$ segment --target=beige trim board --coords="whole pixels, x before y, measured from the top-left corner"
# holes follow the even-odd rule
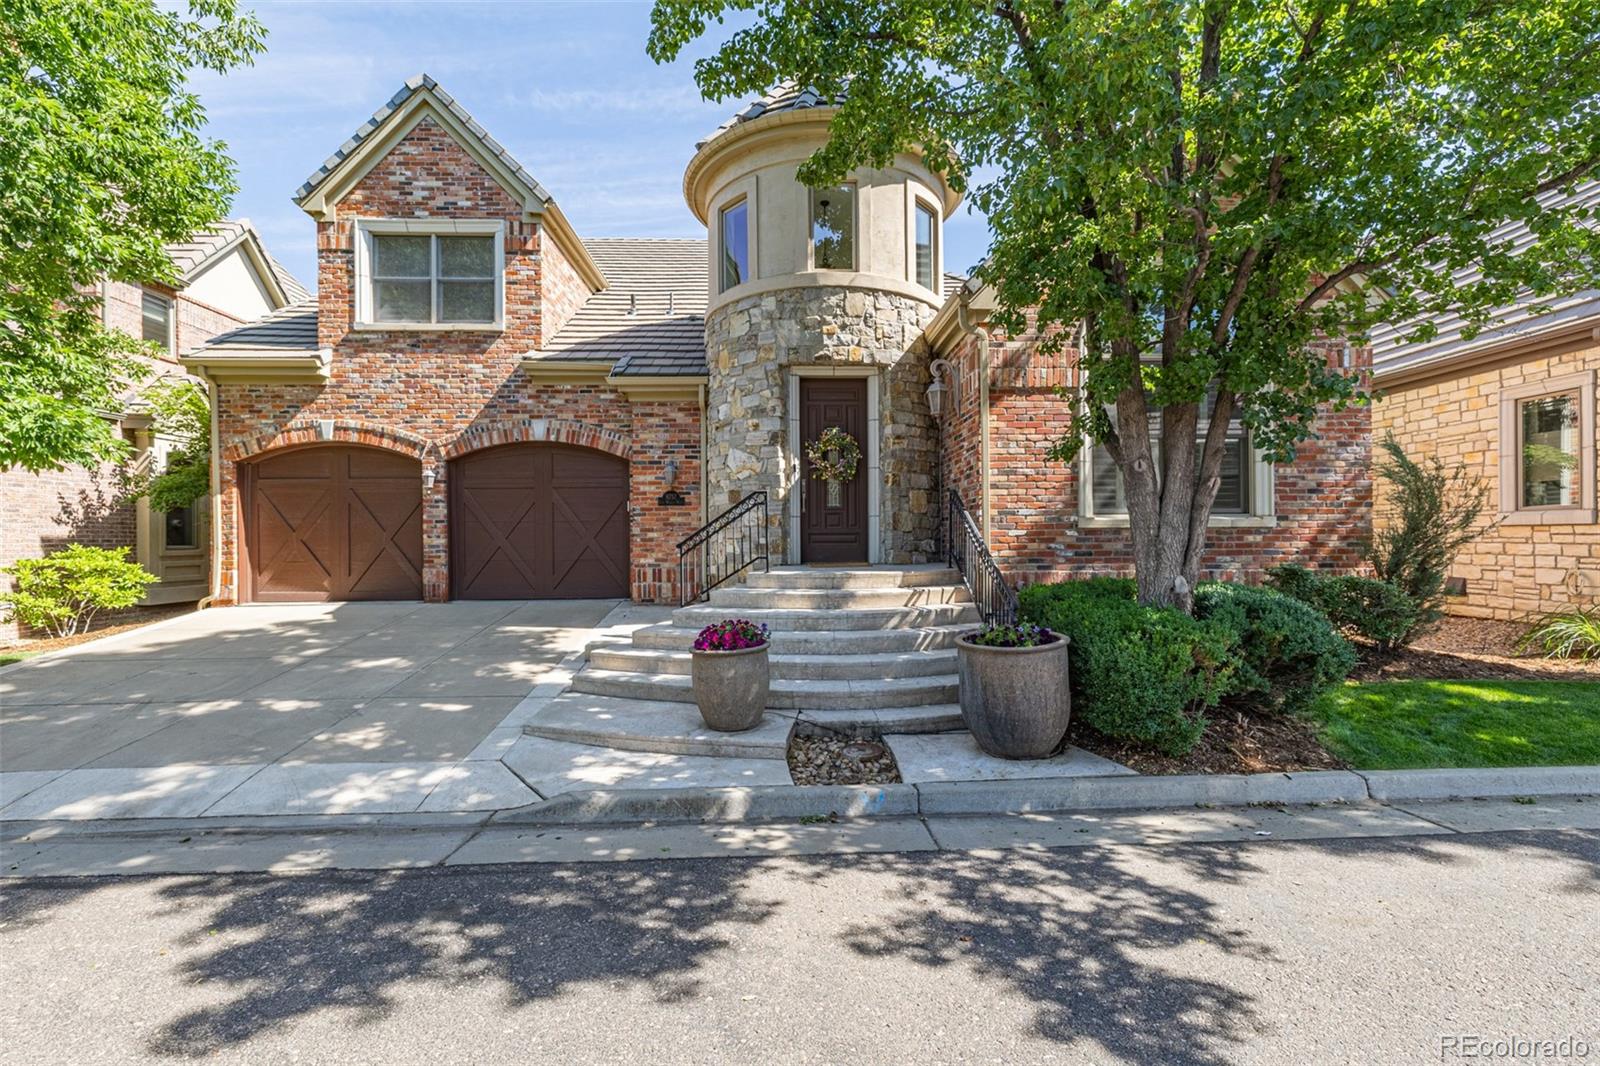
[[[521,365],[528,377],[537,382],[547,384],[604,384],[614,368],[614,363],[540,358],[529,352],[522,357]]]
[[[237,384],[260,383],[286,383],[325,384],[329,379],[331,368],[331,351],[324,349],[314,355],[252,354],[213,357],[199,356],[179,360],[186,369],[220,383]]]
[[[640,376],[607,376],[605,383],[621,392],[631,401],[690,401],[699,399],[701,388],[708,382],[705,376]]]

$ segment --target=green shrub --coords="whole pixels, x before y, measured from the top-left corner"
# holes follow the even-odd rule
[[[1442,616],[1448,573],[1460,549],[1493,526],[1479,524],[1487,510],[1490,490],[1487,482],[1460,465],[1448,469],[1437,457],[1418,462],[1408,457],[1391,432],[1379,445],[1386,457],[1376,464],[1375,471],[1390,486],[1383,510],[1386,520],[1380,523],[1366,555],[1376,577],[1400,590],[1411,603],[1409,617],[1393,611],[1387,620],[1391,628],[1384,646],[1402,646]]]
[[[1225,583],[1206,583],[1196,588],[1195,616],[1227,625],[1235,634],[1240,661],[1226,695],[1254,708],[1298,712],[1344,680],[1357,662],[1355,651],[1318,608],[1276,590]]]
[[[1284,565],[1268,571],[1267,584],[1276,590],[1319,609],[1334,626],[1354,632],[1372,641],[1384,650],[1390,650],[1405,643],[1417,628],[1419,608],[1413,600],[1391,583],[1357,575],[1327,575],[1295,565]]]
[[[106,549],[74,544],[38,559],[24,559],[0,570],[14,579],[15,590],[0,595],[6,621],[17,621],[26,626],[62,637],[88,631],[96,614],[101,610],[133,607],[158,578],[127,558],[128,548]]]
[[[1516,646],[1517,651],[1539,648],[1547,657],[1560,658],[1600,659],[1600,608],[1587,609],[1576,607],[1547,615],[1519,640]]]
[[[1175,755],[1189,751],[1205,731],[1205,710],[1215,705],[1227,688],[1236,665],[1232,631],[1224,624],[1196,619],[1175,609],[1140,605],[1135,600],[1135,582],[1127,579],[1099,578],[1025,587],[1020,594],[1023,619],[1068,635],[1074,715],[1105,735],[1141,743]]]

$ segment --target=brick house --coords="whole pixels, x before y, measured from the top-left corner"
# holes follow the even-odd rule
[[[218,602],[362,598],[679,597],[677,542],[757,489],[768,493],[766,538],[775,562],[910,564],[939,555],[945,488],[957,488],[1013,581],[1128,569],[1128,535],[1114,468],[1091,452],[1071,468],[1045,461],[1044,450],[1066,427],[1066,411],[1053,390],[1075,374],[1072,352],[1047,357],[990,329],[991,294],[943,271],[941,229],[960,197],[913,152],[828,190],[803,187],[795,170],[825,138],[832,108],[815,94],[784,87],[745,108],[695,148],[682,180],[686,201],[708,230],[706,240],[580,239],[548,192],[428,76],[410,79],[295,195],[317,226],[318,294],[195,350],[183,363],[215,385],[219,436],[216,477]],[[1250,577],[1282,559],[1352,567],[1369,519],[1369,412],[1326,413],[1295,464],[1273,467],[1241,435],[1231,449],[1207,564],[1212,573]],[[846,429],[862,448],[855,478],[839,484],[803,478],[804,444],[832,425]],[[1338,344],[1327,356],[1362,368],[1369,353]]]
[[[148,604],[196,601],[208,594],[209,582],[209,515],[206,501],[165,514],[152,514],[146,501],[123,500],[123,468],[109,464],[93,469],[75,467],[35,474],[14,468],[0,472],[0,566],[40,556],[71,543],[132,549],[131,556],[162,579],[145,597]],[[186,241],[167,246],[180,278],[176,287],[106,280],[98,287],[104,325],[159,346],[150,368],[155,376],[182,374],[179,355],[282,306],[307,298],[306,289],[269,253],[248,220],[228,220]],[[134,449],[133,464],[144,466],[163,462],[169,444],[151,433],[149,417],[132,397],[129,408],[115,416],[120,429]],[[18,637],[15,623],[0,623],[0,640]]]
[[[1426,341],[1406,342],[1421,320],[1377,332],[1374,337],[1374,384],[1382,393],[1373,411],[1376,437],[1392,432],[1409,455],[1436,457],[1452,466],[1460,464],[1489,483],[1491,512],[1482,519],[1487,532],[1467,547],[1453,572],[1452,613],[1513,620],[1568,606],[1594,606],[1600,602],[1600,524],[1597,520],[1596,387],[1600,369],[1600,292],[1591,290],[1549,301],[1528,293],[1497,311],[1488,327],[1469,337],[1459,316],[1439,316],[1428,321],[1437,332]],[[1600,206],[1600,182],[1589,182],[1571,194],[1582,202]],[[1514,223],[1495,233],[1494,240],[1515,243],[1526,230]],[[1467,267],[1456,275],[1461,283],[1474,279],[1476,270]],[[1376,512],[1379,524],[1388,517],[1381,497]]]

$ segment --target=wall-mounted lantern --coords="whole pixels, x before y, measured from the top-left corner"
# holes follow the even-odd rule
[[[944,382],[944,377],[947,373],[954,379],[954,367],[948,360],[941,358],[933,361],[930,365],[932,380],[926,391],[929,413],[936,420],[941,417],[944,397],[950,389]],[[954,401],[956,397],[952,396],[952,411],[955,407]]]

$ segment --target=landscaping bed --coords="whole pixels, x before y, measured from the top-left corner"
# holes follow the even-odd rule
[[[0,667],[47,652],[80,645],[194,611],[193,603],[184,603],[131,609],[119,613],[111,623],[97,627],[88,632],[60,638],[54,637],[28,638],[0,647]]]
[[[1368,643],[1360,643],[1361,661],[1350,679],[1360,681],[1422,679],[1543,680],[1600,680],[1600,662],[1575,659],[1546,658],[1534,653],[1519,654],[1512,650],[1529,628],[1525,623],[1448,616],[1422,634],[1410,646],[1385,654]]]
[[[899,783],[901,778],[892,754],[887,746],[878,741],[841,737],[797,734],[791,737],[788,750],[788,763],[795,785],[842,785]]]
[[[1181,755],[1162,754],[1148,748],[1106,737],[1075,722],[1069,733],[1069,743],[1122,764],[1139,773],[1157,775],[1212,774],[1243,774],[1341,769],[1347,765],[1320,741],[1315,723],[1296,716],[1255,714],[1219,708],[1211,714],[1207,729],[1191,751]]]

